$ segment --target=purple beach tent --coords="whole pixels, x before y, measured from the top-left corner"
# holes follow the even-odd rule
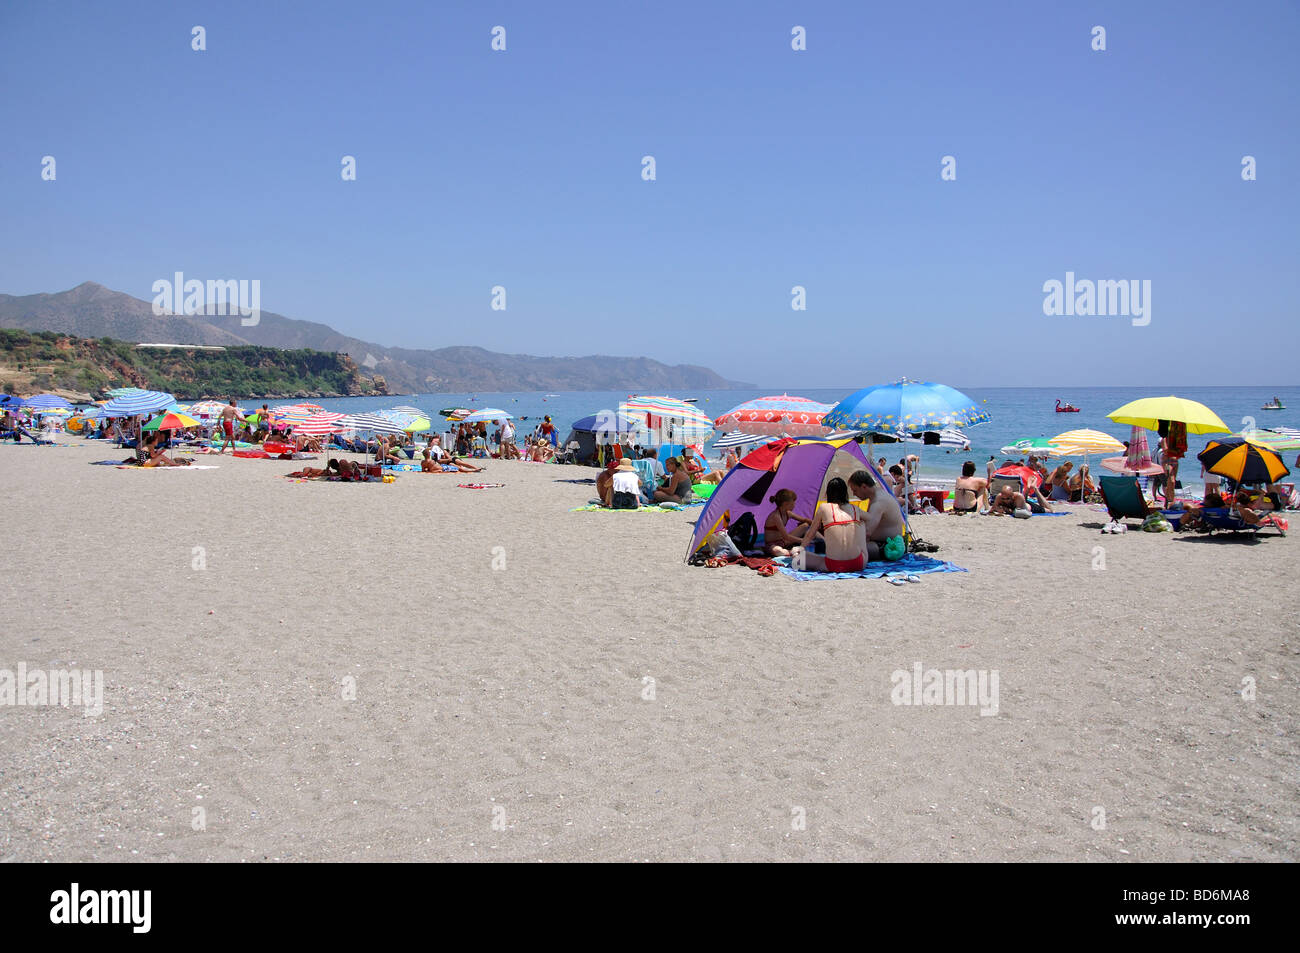
[[[773,441],[748,455],[729,471],[714,490],[696,523],[686,558],[698,551],[710,535],[726,523],[733,523],[745,513],[752,513],[760,530],[775,507],[769,499],[782,489],[791,489],[798,495],[794,510],[798,515],[811,519],[819,502],[824,501],[826,484],[835,476],[847,480],[856,470],[867,470],[880,485],[889,486],[853,436],[835,438],[804,438]]]

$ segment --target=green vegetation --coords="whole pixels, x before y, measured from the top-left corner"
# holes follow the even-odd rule
[[[226,396],[243,397],[356,395],[387,392],[382,378],[366,378],[347,354],[308,350],[286,350],[255,346],[241,346],[211,351],[176,348],[143,348],[110,338],[84,339],[54,332],[0,329],[0,385],[7,393],[60,389],[98,394],[111,387],[134,386],[171,392],[179,397]]]

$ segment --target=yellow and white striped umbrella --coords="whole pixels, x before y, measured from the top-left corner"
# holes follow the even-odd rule
[[[1049,439],[1048,443],[1057,448],[1059,453],[1064,456],[1121,453],[1125,450],[1123,443],[1112,436],[1097,430],[1087,429],[1079,429],[1060,434]]]

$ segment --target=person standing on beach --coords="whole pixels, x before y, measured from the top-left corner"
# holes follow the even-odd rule
[[[239,413],[235,399],[231,398],[227,406],[222,409],[220,421],[223,434],[223,443],[218,453],[224,454],[226,446],[230,446],[233,454],[234,446],[235,420],[243,421],[245,417]]]

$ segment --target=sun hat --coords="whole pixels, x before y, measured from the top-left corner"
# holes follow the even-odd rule
[[[629,471],[635,471],[635,468],[629,458],[622,458],[618,463],[617,468],[618,470]]]

